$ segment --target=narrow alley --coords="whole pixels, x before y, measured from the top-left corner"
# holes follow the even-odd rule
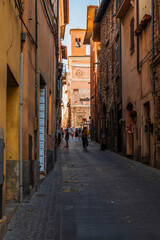
[[[43,182],[38,190],[30,201],[25,201],[19,206],[8,227],[4,240],[24,240],[28,239],[37,240],[97,240],[159,240],[160,232],[160,216],[159,218],[160,208],[159,202],[160,196],[160,172],[138,162],[133,161],[108,151],[100,151],[100,145],[89,141],[88,153],[83,151],[81,141],[77,139],[69,140],[69,149],[65,148],[64,139],[58,149],[57,160],[54,169]]]

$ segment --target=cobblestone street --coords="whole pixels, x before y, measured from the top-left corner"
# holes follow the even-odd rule
[[[160,171],[130,160],[108,151],[101,153],[99,145],[89,142],[88,152],[82,151],[82,144],[80,140],[70,140],[68,149],[64,147],[64,139],[58,149],[57,161],[54,169],[41,185],[38,191],[31,200],[20,205],[13,217],[8,227],[4,240],[24,240],[28,239],[39,240],[136,240],[160,240]]]

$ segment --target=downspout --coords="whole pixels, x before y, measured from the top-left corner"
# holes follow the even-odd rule
[[[37,124],[38,120],[38,114],[37,99],[38,84],[37,81],[37,28],[38,24],[37,13],[37,0],[35,0],[35,43],[36,41],[35,50],[35,129],[34,127],[35,131],[35,160],[37,160],[37,129],[38,131],[37,127],[38,123]]]
[[[56,125],[55,140],[55,150],[57,146],[57,131],[58,129],[57,122],[58,112],[57,114],[58,108],[58,93],[57,95],[58,91],[58,68],[59,52],[59,0],[57,0],[57,33],[56,46],[57,44],[56,49]]]
[[[155,57],[154,52],[154,0],[152,0],[152,90],[153,94],[154,106],[154,116],[155,114],[155,70],[153,62],[154,60],[154,55]],[[154,166],[156,169],[156,137],[154,133]]]
[[[120,46],[120,100],[122,104],[122,48],[121,44],[122,44],[121,29],[121,21],[119,21],[119,25],[120,35],[120,44],[119,42]]]
[[[122,104],[122,42],[121,27],[121,21],[119,21],[119,26],[120,36],[119,34],[120,38],[119,42],[120,48],[120,60],[119,58],[120,62],[120,100],[121,106]],[[122,136],[121,137],[122,142],[121,140],[121,146],[122,154],[124,155],[123,140],[123,133],[121,129]],[[123,110],[123,106],[122,106],[121,111]],[[123,116],[123,112],[121,112],[122,115],[120,116]]]
[[[137,72],[140,73],[141,73],[140,69],[139,68],[139,36],[137,36]],[[136,18],[137,22],[137,29],[139,25],[139,0],[137,0],[136,3],[136,16],[137,20]]]
[[[20,203],[22,203],[23,199],[23,157],[22,153],[23,149],[23,135],[22,130],[23,122],[22,124],[23,116],[23,54],[21,51],[20,62],[20,92],[19,109],[19,183],[20,199]]]
[[[154,54],[154,0],[152,0],[152,85],[153,97],[155,97],[155,70],[153,66]]]

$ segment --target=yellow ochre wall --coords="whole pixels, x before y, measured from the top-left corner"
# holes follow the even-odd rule
[[[3,196],[3,213],[4,215],[5,203],[5,199],[10,200],[14,197],[15,201],[18,198],[17,193],[13,192],[15,189],[12,190],[8,188],[6,192],[6,185],[15,185],[15,188],[18,188],[17,182],[12,183],[12,179],[9,175],[9,166],[6,160],[12,161],[16,168],[13,167],[14,172],[17,176],[18,174],[19,146],[18,142],[19,136],[19,93],[20,71],[20,42],[21,24],[18,16],[18,12],[15,8],[14,0],[7,0],[3,1],[0,1],[0,31],[1,35],[0,40],[0,116],[0,127],[3,128],[5,145],[4,152],[4,173]],[[7,69],[9,68],[11,73],[10,81],[10,85],[7,92]],[[6,180],[6,172],[7,174],[7,180]]]

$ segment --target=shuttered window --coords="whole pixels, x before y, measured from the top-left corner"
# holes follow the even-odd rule
[[[130,42],[131,40],[130,45],[130,51],[132,55],[133,52],[135,47],[134,40],[134,17],[133,17],[130,22],[130,40],[131,38]]]

